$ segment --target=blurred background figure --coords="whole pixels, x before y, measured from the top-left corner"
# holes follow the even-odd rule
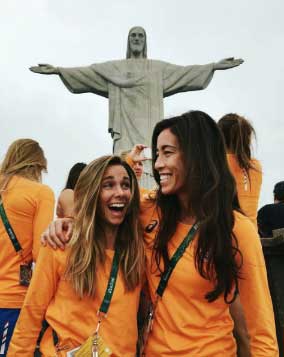
[[[251,123],[243,117],[232,113],[224,116],[219,120],[218,125],[222,132],[225,140],[227,158],[230,169],[236,181],[238,197],[241,209],[254,224],[257,228],[257,211],[260,192],[262,181],[262,170],[260,162],[251,156],[252,136],[256,137],[255,131]]]
[[[273,230],[284,228],[284,180],[276,184],[273,191],[274,197],[274,203],[265,205],[259,210],[257,218],[258,226],[258,230],[261,237],[273,237]]]
[[[134,166],[133,167],[134,172],[138,181],[139,181],[142,175],[144,170],[143,164],[140,160],[140,162],[135,162]]]
[[[121,158],[129,164],[134,172],[136,177],[138,181],[140,193],[141,197],[144,197],[144,195],[148,195],[155,190],[155,186],[152,187],[152,189],[147,188],[143,187],[143,183],[145,183],[145,181],[142,176],[144,172],[144,163],[150,162],[150,166],[152,164],[151,160],[151,148],[148,148],[146,145],[142,144],[137,144],[133,146],[132,150],[126,151],[121,154]]]
[[[76,163],[70,170],[68,176],[66,184],[58,199],[56,210],[56,215],[60,218],[73,216],[74,202],[74,189],[77,182],[82,171],[86,166],[86,164],[84,163]]]
[[[36,259],[40,245],[40,236],[53,218],[54,204],[54,194],[49,187],[41,183],[42,173],[47,170],[47,162],[42,149],[38,143],[31,139],[20,139],[13,142],[8,149],[0,168],[0,278],[0,355],[6,355],[7,349],[27,291],[32,272],[32,264]]]
[[[139,153],[143,151],[143,149],[147,146],[138,144],[134,146],[132,150],[125,151],[120,155],[123,160],[129,163],[132,169],[133,170],[138,181],[139,182],[144,171],[144,168],[143,161],[129,161],[129,157],[131,157],[131,154],[133,150],[138,150],[139,147]]]

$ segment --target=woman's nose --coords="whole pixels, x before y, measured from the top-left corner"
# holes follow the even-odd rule
[[[158,156],[155,162],[155,166],[154,164],[156,170],[157,170],[163,167],[164,165],[164,163],[161,157],[159,156]]]

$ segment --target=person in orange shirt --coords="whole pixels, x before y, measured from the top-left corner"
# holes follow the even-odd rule
[[[251,157],[251,146],[252,136],[255,136],[255,131],[251,123],[246,119],[236,114],[227,114],[218,121],[218,126],[222,131],[225,141],[228,163],[231,171],[236,181],[238,197],[241,209],[253,223],[257,228],[257,212],[262,180],[262,168],[259,161]]]
[[[234,357],[238,354],[233,333],[234,324],[229,312],[232,302],[237,301],[242,309],[245,320],[241,337],[247,338],[246,333],[250,336],[249,346],[239,352],[239,356],[268,357],[277,357],[278,353],[273,312],[267,281],[265,265],[260,242],[255,229],[247,217],[240,212],[234,180],[227,163],[223,138],[214,120],[204,112],[194,111],[159,122],[154,129],[152,141],[152,152],[154,175],[158,188],[156,196],[142,199],[140,210],[140,217],[143,228],[146,253],[146,271],[150,294],[153,305],[149,315],[149,324],[146,330],[144,354],[148,357],[184,356],[221,357]],[[58,239],[64,241],[72,225],[72,220],[60,220],[52,223],[41,239],[51,244]],[[238,323],[238,315],[233,317]],[[240,321],[243,318],[241,310]]]
[[[79,177],[82,170],[86,167],[86,163],[75,163],[70,170],[65,187],[60,194],[57,202],[56,213],[56,214],[58,218],[69,217],[74,215],[73,211],[74,207],[74,189]]]
[[[122,159],[126,161],[130,166],[134,172],[138,181],[140,193],[140,198],[146,197],[150,194],[151,195],[155,194],[155,188],[149,189],[145,188],[140,185],[140,180],[143,174],[144,170],[144,162],[147,160],[151,160],[151,158],[147,157],[145,157],[145,152],[144,154],[145,149],[150,151],[151,149],[146,146],[147,145],[141,144],[137,144],[129,151],[125,152],[121,155]],[[139,158],[136,161],[135,158]],[[149,155],[148,151],[147,154]]]
[[[256,231],[247,218],[237,211],[239,207],[235,191],[235,184],[227,164],[222,137],[215,122],[205,112],[193,111],[180,116],[164,120],[157,124],[154,130],[152,140],[152,154],[155,180],[159,186],[156,199],[151,206],[142,208],[141,216],[146,244],[147,265],[146,270],[151,297],[155,307],[152,327],[145,350],[146,356],[156,357],[173,356],[236,356],[236,345],[233,336],[233,323],[229,313],[229,307],[238,294],[243,307],[250,339],[251,356],[278,356],[274,319],[261,246]]]
[[[36,141],[29,139],[19,139],[11,144],[5,156],[0,169],[0,247],[0,355],[5,357],[10,339],[27,291],[31,269],[32,262],[36,260],[40,245],[40,236],[53,218],[54,204],[54,194],[49,187],[40,183],[42,171],[47,171],[47,162],[42,149]]]
[[[8,353],[10,357],[31,357],[34,349],[43,318],[45,318],[49,326],[41,342],[40,349],[44,357],[63,356],[81,346],[87,349],[86,355],[104,355],[132,357],[136,354],[137,330],[137,314],[144,264],[144,253],[143,244],[139,231],[138,213],[139,207],[139,188],[134,174],[129,165],[116,156],[105,156],[90,163],[82,172],[75,188],[75,210],[74,229],[70,243],[65,250],[53,250],[49,247],[40,250],[33,278],[11,341]],[[55,346],[53,336],[55,332],[59,343]]]

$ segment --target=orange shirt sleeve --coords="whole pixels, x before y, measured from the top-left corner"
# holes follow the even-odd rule
[[[36,266],[29,289],[25,298],[24,303],[11,340],[7,356],[10,357],[29,357],[33,356],[37,340],[47,308],[50,302],[55,294],[60,276],[59,270],[60,266],[56,258],[56,253],[50,247],[41,247],[36,265]]]
[[[242,215],[237,213],[235,216],[236,221],[235,223],[234,232],[238,240],[243,259],[243,264],[241,270],[241,278],[239,282],[240,297],[244,310],[250,337],[251,353],[252,357],[278,357],[278,352],[273,309],[268,284],[265,264],[259,237],[252,223]]]
[[[55,200],[54,195],[52,191],[49,187],[44,185],[39,192],[39,195],[36,207],[36,210],[33,222],[33,248],[32,252],[33,256],[33,260],[36,261],[38,254],[40,246],[40,236],[48,226],[48,224],[52,221],[54,213]]]

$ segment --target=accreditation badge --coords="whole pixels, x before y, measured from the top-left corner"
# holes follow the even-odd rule
[[[107,357],[111,356],[112,352],[111,350],[106,344],[100,336],[96,336],[90,336],[83,345],[68,352],[67,353],[67,357]],[[94,351],[94,346],[96,347],[96,351]]]
[[[19,278],[19,284],[22,286],[29,286],[32,276],[32,263],[26,263],[20,265]]]

